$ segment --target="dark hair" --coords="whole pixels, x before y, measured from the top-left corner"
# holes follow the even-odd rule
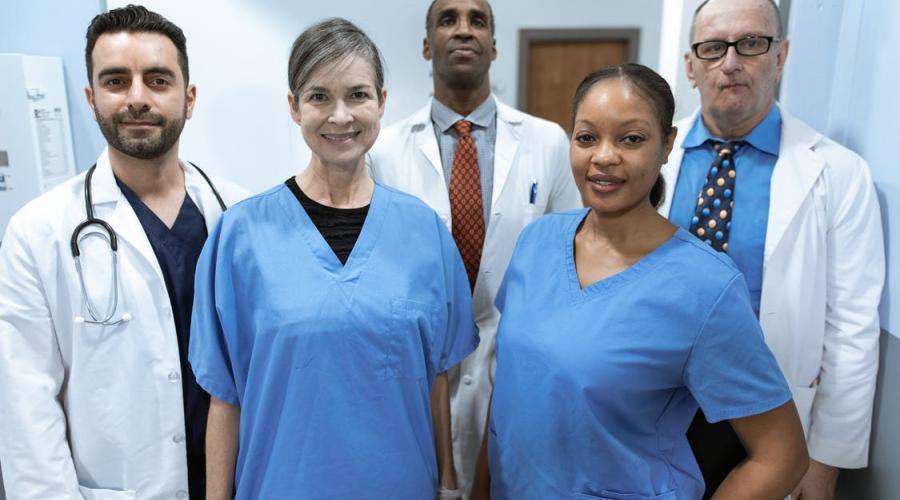
[[[372,65],[375,75],[375,84],[379,102],[382,98],[381,90],[384,86],[384,73],[381,55],[373,41],[359,28],[343,18],[332,18],[320,22],[310,27],[300,34],[294,42],[290,54],[288,66],[288,82],[290,90],[296,100],[300,90],[314,72],[323,66],[354,56],[360,57],[366,60]]]
[[[135,33],[156,33],[166,36],[173,44],[178,52],[178,64],[182,72],[186,86],[189,81],[188,59],[185,36],[182,30],[176,25],[157,13],[149,10],[142,6],[129,4],[125,7],[112,10],[94,17],[87,29],[86,38],[85,60],[87,69],[88,79],[92,86],[92,73],[93,67],[92,52],[99,37],[104,34],[124,32]]]
[[[619,78],[627,82],[645,99],[650,103],[656,115],[663,139],[672,132],[675,106],[674,98],[670,87],[666,80],[650,68],[639,64],[629,63],[622,65],[608,66],[595,71],[586,76],[577,87],[573,100],[571,118],[573,126],[578,109],[587,93],[597,84],[608,79]],[[665,192],[665,180],[660,174],[650,192],[650,202],[655,207],[659,207],[663,203]]]
[[[781,12],[777,4],[772,0],[767,0],[772,9],[776,23],[776,31],[775,36],[780,39],[784,37],[784,30],[781,16]],[[694,39],[696,21],[699,14],[704,7],[708,4],[710,0],[704,0],[694,11],[689,33],[689,42],[693,43]]]
[[[427,36],[430,36],[432,28],[431,19],[434,7],[438,0],[432,0],[427,10],[426,15],[425,27]],[[486,0],[484,1],[487,6],[489,17],[489,25],[491,34],[495,34],[495,19],[491,4]]]

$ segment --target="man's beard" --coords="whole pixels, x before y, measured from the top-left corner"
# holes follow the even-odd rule
[[[149,112],[138,112],[126,111],[118,112],[109,119],[102,116],[95,109],[95,116],[103,135],[111,147],[128,156],[146,160],[158,158],[168,152],[178,140],[185,124],[187,108],[185,107],[182,116],[174,121],[169,122],[161,115]],[[119,133],[119,128],[124,120],[147,122],[161,127],[160,133],[158,137],[131,138]]]

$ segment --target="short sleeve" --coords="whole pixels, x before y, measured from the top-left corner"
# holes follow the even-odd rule
[[[440,236],[442,249],[443,263],[447,302],[447,323],[446,333],[436,371],[441,374],[456,365],[475,350],[479,344],[479,337],[472,309],[472,294],[465,268],[453,238],[439,217],[435,213],[435,218]]]
[[[684,372],[684,381],[710,422],[739,418],[766,412],[782,405],[791,399],[791,393],[774,357],[766,345],[759,323],[751,308],[749,294],[742,275],[738,274],[727,285],[711,308],[689,355]]]
[[[221,238],[223,219],[219,220],[206,242],[199,258],[195,275],[195,294],[192,313],[189,353],[189,361],[199,385],[212,396],[232,405],[239,405],[239,397],[235,381],[227,337],[227,329],[218,313],[219,309],[233,311],[235,306],[230,266],[223,264],[222,255],[228,255],[227,251],[223,252]]]

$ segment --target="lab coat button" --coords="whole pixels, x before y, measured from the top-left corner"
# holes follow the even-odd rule
[[[170,382],[175,383],[179,381],[180,377],[179,373],[175,371],[173,371],[169,373],[167,377]]]
[[[179,499],[183,499],[188,498],[188,492],[183,490],[179,490],[178,492],[177,490],[175,497]]]
[[[471,376],[469,375],[464,375],[462,379],[464,384],[467,385],[471,385],[473,382],[473,380]]]
[[[176,433],[173,437],[172,439],[174,443],[180,443],[184,441],[185,440],[185,436],[184,435],[180,433]]]

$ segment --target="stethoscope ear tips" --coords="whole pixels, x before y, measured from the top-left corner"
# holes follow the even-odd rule
[[[131,321],[129,320],[133,319],[132,315],[129,313],[124,313],[121,318],[121,321],[124,322]]]
[[[82,316],[75,316],[74,318],[74,322],[77,323],[83,323],[85,322],[85,318]]]

